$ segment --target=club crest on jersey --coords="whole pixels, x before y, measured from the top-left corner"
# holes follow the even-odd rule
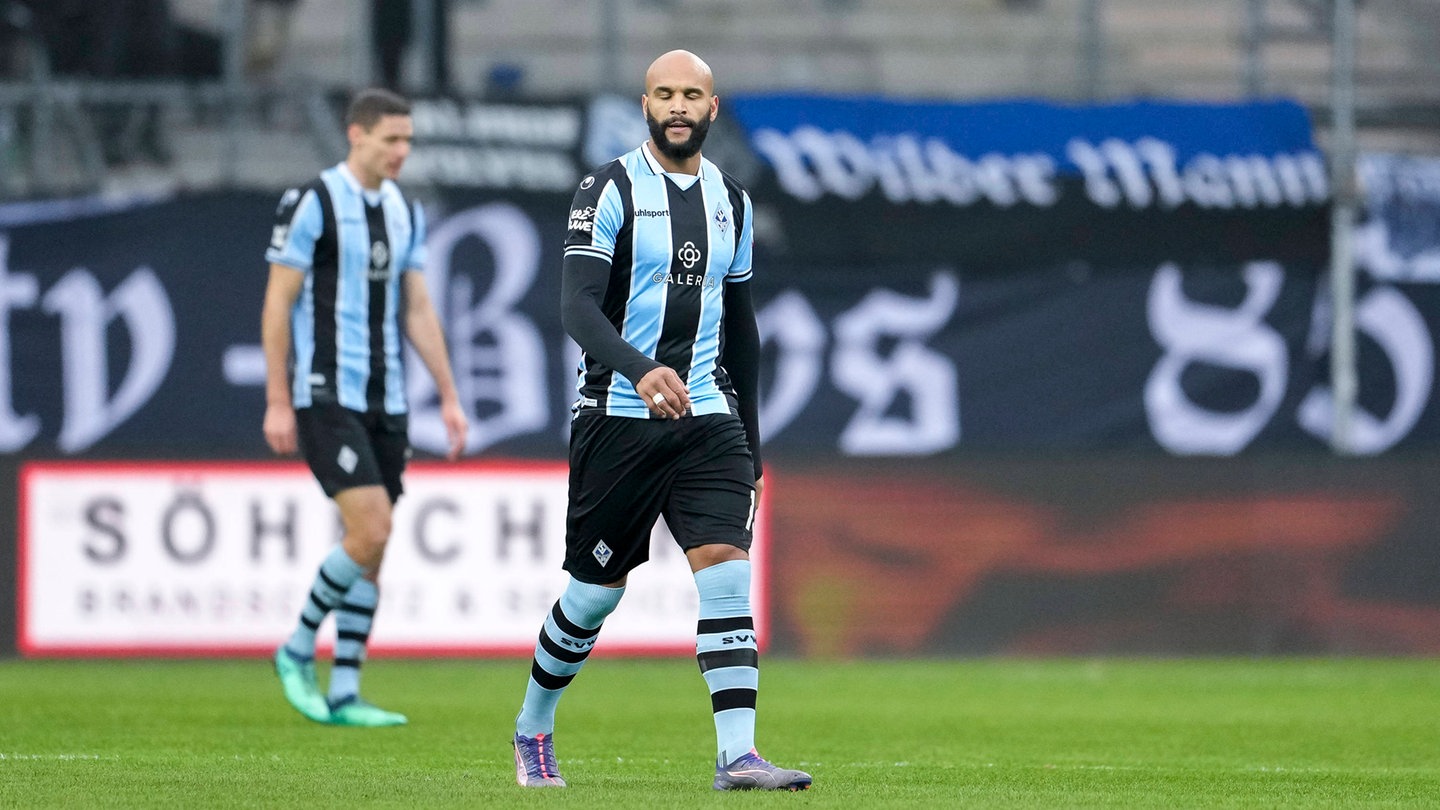
[[[370,267],[368,277],[370,281],[386,281],[389,277],[390,254],[386,243],[377,241],[372,244],[370,256]]]
[[[726,232],[729,224],[729,218],[723,208],[717,208],[714,217],[715,224],[722,235]]]
[[[690,269],[704,256],[692,241],[686,241],[684,245],[677,251],[677,257],[686,269]]]

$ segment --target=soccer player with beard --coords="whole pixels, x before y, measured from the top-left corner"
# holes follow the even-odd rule
[[[662,514],[691,566],[698,593],[697,662],[709,690],[717,737],[714,789],[802,790],[811,786],[809,774],[772,765],[754,750],[759,647],[750,608],[750,550],[754,512],[763,485],[758,422],[759,336],[750,289],[754,213],[746,190],[701,155],[701,146],[718,109],[711,70],[693,53],[677,50],[656,58],[646,73],[642,107],[651,133],[648,142],[582,178],[570,212],[562,268],[562,322],[581,349],[571,435],[565,567],[570,582],[543,622],[514,736],[517,781],[525,787],[565,787],[555,757],[553,737],[557,702],[592,650],[604,620],[619,604],[630,571],[647,560],[651,529]]]

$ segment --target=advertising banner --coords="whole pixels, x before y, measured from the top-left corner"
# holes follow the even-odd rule
[[[867,98],[778,95],[729,98],[727,108],[744,125],[751,147],[770,167],[769,180],[758,184],[757,200],[779,203],[787,253],[807,262],[953,262],[965,269],[1014,273],[1078,261],[1103,273],[1174,261],[1234,262],[1248,260],[1315,263],[1326,255],[1324,207],[1329,198],[1325,164],[1313,143],[1308,117],[1300,105],[1284,101],[1226,104],[1151,102],[1074,106],[1035,101],[933,103]]]
[[[27,464],[20,471],[19,600],[18,647],[26,655],[254,654],[272,651],[292,630],[321,560],[342,534],[336,510],[304,465],[290,463],[54,462]],[[406,476],[406,494],[398,501],[379,583],[383,597],[369,648],[375,655],[531,654],[540,623],[568,580],[563,563],[567,472],[563,463],[415,464]],[[599,653],[693,654],[698,605],[689,565],[661,520],[653,533],[650,560],[631,575],[624,600],[605,626]],[[764,639],[767,536],[762,512],[752,554],[757,628]],[[333,622],[326,622],[321,645],[333,641]]]
[[[492,103],[449,97],[420,97],[411,100],[415,147],[404,167],[406,183],[498,190],[569,192],[581,172],[580,151],[584,139],[585,109],[582,103],[565,101]]]
[[[774,501],[772,532],[784,549],[773,560],[775,645],[803,656],[823,659],[933,655],[1110,656],[1143,655],[1440,655],[1440,545],[1433,540],[1440,504],[1432,492],[1440,463],[1431,457],[1360,459],[1283,456],[1207,459],[1125,456],[984,457],[965,460],[854,461],[838,468],[791,466],[781,496]]]

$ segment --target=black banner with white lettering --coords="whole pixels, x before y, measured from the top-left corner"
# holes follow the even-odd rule
[[[263,382],[263,363],[248,347],[258,345],[258,319],[266,276],[262,247],[273,217],[276,195],[215,194],[150,204],[108,205],[88,201],[8,207],[0,215],[0,369],[0,451],[71,455],[80,453],[203,456],[253,452],[264,389],[228,382],[231,373]]]
[[[1263,260],[1210,264],[1179,255],[1152,265],[1053,261],[1004,274],[969,272],[961,254],[952,263],[817,264],[765,247],[757,259],[757,294],[765,346],[763,420],[772,455],[912,456],[972,450],[1140,450],[1223,455],[1264,448],[1324,449],[1329,429],[1327,286],[1314,263]],[[257,320],[265,273],[259,254],[274,201],[270,195],[224,193],[7,228],[1,289],[5,291],[4,387],[0,392],[0,444],[6,452],[202,456],[261,455],[262,370]],[[452,194],[434,204],[429,281],[446,323],[459,385],[474,417],[470,452],[562,457],[575,352],[558,326],[556,270],[567,202],[546,194],[498,201]],[[1356,303],[1363,385],[1357,439],[1371,451],[1432,444],[1440,437],[1430,386],[1439,301],[1433,284],[1365,282]],[[421,450],[441,450],[444,436],[424,372],[412,374],[413,438]],[[795,222],[809,212],[784,211]]]

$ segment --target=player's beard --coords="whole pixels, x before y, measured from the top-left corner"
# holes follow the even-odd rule
[[[709,117],[702,117],[696,121],[680,118],[672,118],[663,123],[656,120],[646,109],[645,117],[652,141],[665,157],[678,161],[690,159],[699,153],[708,133],[710,122]],[[677,120],[682,121],[691,126],[690,136],[684,141],[676,144],[668,140],[666,126],[668,122]]]

